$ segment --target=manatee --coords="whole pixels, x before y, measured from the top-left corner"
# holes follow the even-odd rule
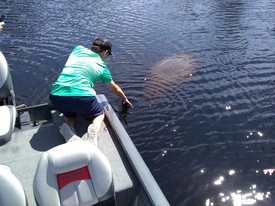
[[[145,78],[146,84],[144,95],[145,100],[151,100],[155,98],[161,97],[167,94],[167,92],[174,88],[178,87],[180,85],[187,79],[191,77],[195,72],[196,68],[193,59],[190,55],[186,54],[177,54],[157,61],[149,71]]]

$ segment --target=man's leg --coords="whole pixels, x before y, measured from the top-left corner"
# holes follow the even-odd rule
[[[64,119],[65,123],[63,123],[63,124],[60,128],[60,132],[64,138],[66,142],[77,141],[81,141],[82,139],[76,135],[74,127],[75,119],[74,117],[66,117],[64,114]]]
[[[104,113],[100,115],[93,119],[91,124],[88,126],[87,133],[88,141],[92,142],[95,146],[97,146],[98,134],[103,122],[105,116]]]
[[[75,119],[77,118],[72,117],[68,117],[64,116],[64,120],[70,127],[74,128]]]
[[[96,126],[98,130],[97,131],[98,133],[100,129],[104,120],[105,115],[104,114],[104,113],[100,115],[95,118],[94,119],[92,122],[92,124]]]
[[[71,112],[67,113],[67,111],[72,111],[74,110],[70,108],[74,108],[74,101],[75,101],[74,97],[68,97],[60,96],[50,95],[50,100],[53,105],[59,112],[63,113],[65,123],[62,124],[59,129],[60,129],[60,132],[64,138],[66,142],[73,141],[77,141],[81,140],[76,134],[74,128],[74,126],[76,114],[75,112]]]

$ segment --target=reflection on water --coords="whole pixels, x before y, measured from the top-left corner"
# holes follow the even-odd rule
[[[215,199],[219,200],[215,202],[217,203],[211,202],[211,198],[206,199],[205,204],[205,206],[224,205],[242,206],[243,205],[259,205],[257,204],[265,201],[265,200],[270,198],[272,192],[268,191],[264,192],[263,191],[259,191],[256,184],[251,185],[247,188],[241,189],[234,188],[236,189],[233,191],[224,191],[224,188],[226,188],[226,181],[228,179],[229,181],[231,176],[235,175],[235,170],[229,170],[228,173],[227,179],[224,178],[223,176],[218,177],[213,183],[214,186],[219,186],[219,187],[223,186],[224,187],[219,190],[219,194],[215,197]],[[264,174],[267,174],[266,170],[264,170],[263,169]],[[260,171],[256,171],[257,174]],[[266,169],[269,171],[270,171],[270,169]]]
[[[0,47],[10,64],[18,104],[25,103],[29,105],[41,103],[48,100],[47,94],[75,44],[81,44],[88,47],[96,36],[107,36],[113,41],[115,56],[107,61],[114,79],[125,91],[136,106],[122,115],[126,128],[171,204],[176,206],[227,205],[275,205],[275,180],[273,176],[275,144],[274,108],[275,104],[275,71],[274,67],[275,57],[275,22],[275,0],[260,0],[256,1],[244,0],[165,0],[139,1],[103,0],[95,1],[83,0],[77,1],[31,0],[19,1],[0,1],[1,12],[6,14],[6,28],[0,36]],[[169,87],[158,98],[145,102],[142,97],[147,94],[146,75],[151,67],[158,61],[167,57],[183,53],[190,54],[196,63],[196,72],[175,87]],[[96,88],[99,93],[105,93],[113,106],[119,109],[121,101],[105,89],[104,85],[98,83]]]

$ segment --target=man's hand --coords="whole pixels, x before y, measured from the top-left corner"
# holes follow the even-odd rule
[[[112,81],[108,83],[106,83],[106,84],[109,89],[114,93],[120,97],[121,97],[122,101],[123,104],[127,104],[127,106],[132,107],[133,107],[132,103],[130,102],[120,87],[113,81]]]
[[[127,99],[123,101],[122,100],[122,104],[127,106],[128,107],[134,108],[133,107],[133,106],[131,102]]]

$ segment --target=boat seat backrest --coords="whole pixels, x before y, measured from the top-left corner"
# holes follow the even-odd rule
[[[4,165],[0,165],[0,205],[3,206],[26,206],[27,202],[24,190],[21,184],[17,178],[11,173],[10,168]]]
[[[11,105],[2,105],[4,106],[0,106],[0,146],[1,146],[7,143],[11,138],[13,130],[14,130],[17,113],[15,106]]]
[[[8,65],[6,60],[3,54],[0,51],[0,98],[6,98],[12,95],[13,88],[12,86],[12,82]]]
[[[41,158],[38,165],[34,179],[33,185],[34,193],[37,204],[41,206],[52,205],[57,206],[62,205],[67,206],[76,205],[83,206],[96,204],[114,196],[114,187],[112,173],[110,165],[107,159],[99,149],[89,142],[85,141],[79,141],[77,142],[72,142],[63,144],[55,147],[44,153]]]

